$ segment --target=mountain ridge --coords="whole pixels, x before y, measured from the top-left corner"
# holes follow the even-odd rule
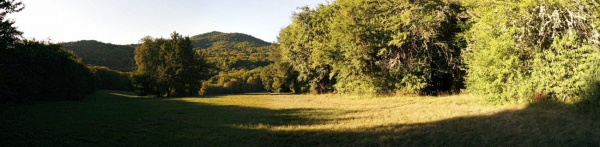
[[[105,66],[112,69],[123,71],[132,71],[135,66],[134,54],[135,48],[138,44],[119,45],[110,43],[107,43],[95,40],[81,40],[62,43],[65,49],[75,52],[85,63],[98,66]],[[192,44],[195,48],[205,49],[210,48],[214,45],[226,43],[231,44],[250,44],[250,46],[268,46],[272,44],[253,36],[242,33],[225,33],[217,31],[213,31],[196,35],[190,37]]]
[[[216,31],[211,31],[213,32],[209,32],[192,36],[189,38],[192,40],[192,44],[196,47],[199,48],[207,48],[211,46],[216,42],[220,41],[231,42],[249,42],[254,44],[258,46],[267,46],[272,44],[263,40],[248,34],[233,32],[235,33],[227,33]]]

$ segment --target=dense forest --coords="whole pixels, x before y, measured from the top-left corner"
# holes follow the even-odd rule
[[[71,50],[79,56],[85,63],[93,65],[102,66],[121,71],[127,72],[132,71],[135,66],[135,62],[133,57],[135,48],[137,45],[134,44],[130,45],[116,45],[108,43],[105,43],[94,40],[82,40],[80,41],[63,43],[62,47],[68,50]]]
[[[448,1],[339,0],[314,8],[304,7],[294,14],[292,24],[281,31],[278,42],[281,61],[276,62],[280,74],[273,77],[281,77],[289,89],[306,90],[315,93],[329,92],[355,94],[418,93],[422,94],[457,93],[462,90],[482,96],[486,101],[494,103],[516,103],[546,100],[566,102],[582,102],[586,105],[598,106],[598,64],[600,37],[598,30],[600,11],[599,1],[539,1],[535,0],[517,1],[474,0]]]
[[[33,91],[31,99],[42,94],[55,95],[56,99],[64,99],[60,93],[77,91],[77,100],[97,88],[133,89],[143,95],[149,94],[168,97],[173,96],[258,92],[327,93],[362,95],[384,95],[407,94],[430,95],[469,93],[481,96],[485,101],[498,104],[543,101],[547,100],[568,103],[577,103],[586,108],[597,108],[600,104],[600,77],[598,73],[600,54],[600,2],[594,0],[580,1],[574,0],[552,1],[525,0],[521,1],[473,0],[337,0],[314,7],[300,7],[291,17],[292,23],[281,30],[277,42],[269,43],[245,34],[213,32],[188,37],[173,33],[170,38],[155,38],[148,36],[141,39],[140,44],[130,45],[115,45],[94,41],[82,41],[59,44],[20,39],[21,33],[13,25],[13,21],[4,19],[4,15],[22,10],[22,4],[10,1],[3,4],[2,23],[2,48],[1,77],[3,81],[0,90],[4,102],[17,101],[19,95]],[[44,82],[48,79],[55,79],[57,82]],[[38,66],[43,62],[51,66]]]
[[[237,33],[210,32],[190,37],[190,41],[196,54],[201,55],[205,58],[208,67],[212,67],[203,76],[209,78],[204,82],[205,88],[200,90],[200,94],[223,94],[253,92],[266,92],[259,74],[264,66],[270,65],[272,61],[268,59],[271,44],[247,34]],[[128,45],[117,45],[91,40],[81,40],[81,41],[62,43],[64,49],[71,50],[87,64],[95,70],[99,74],[103,74],[96,79],[109,84],[97,84],[99,89],[109,89],[130,91],[134,88],[129,84],[123,85],[123,83],[131,82],[125,80],[136,68],[136,63],[134,57],[135,48],[139,45],[134,44]],[[251,83],[246,82],[250,79]],[[240,83],[236,81],[245,81]]]
[[[191,36],[190,39],[192,42],[193,46],[197,47],[198,48],[208,48],[212,46],[217,42],[223,41],[224,42],[248,42],[254,44],[258,46],[267,46],[271,44],[262,40],[247,34],[239,33],[226,33],[215,31],[212,32],[210,32],[202,34]]]
[[[14,25],[14,21],[5,19],[7,14],[23,11],[24,7],[22,2],[6,1],[0,1],[0,9],[2,10],[0,14],[0,75],[0,104],[13,103],[25,103],[49,100],[80,100],[95,90],[94,76],[92,71],[84,65],[81,59],[72,52],[62,49],[60,45],[42,41],[30,40],[25,40],[21,39],[22,32],[18,30]]]

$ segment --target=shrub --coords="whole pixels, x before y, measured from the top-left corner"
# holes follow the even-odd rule
[[[466,84],[470,92],[481,95],[490,103],[508,103],[531,102],[542,96],[546,99],[565,102],[577,102],[587,99],[599,92],[593,88],[598,79],[596,74],[599,66],[598,62],[600,58],[598,25],[600,21],[598,16],[600,6],[596,1],[582,2],[574,0],[556,1],[539,1],[533,0],[513,2],[509,1],[497,1],[487,0],[469,4],[473,9],[472,27],[466,34],[468,42],[468,47],[465,51],[464,59],[467,66]]]

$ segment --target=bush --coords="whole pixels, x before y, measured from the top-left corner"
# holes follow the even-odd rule
[[[62,49],[60,45],[44,42],[25,40],[23,43],[17,44],[15,49],[2,50],[0,53],[0,103],[20,103],[40,101],[65,100],[82,100],[86,95],[95,92],[95,83],[92,71],[87,67],[83,63],[73,52]]]
[[[535,101],[536,97],[543,95],[545,99],[570,103],[584,101],[590,101],[595,98],[598,92],[596,88],[600,57],[598,25],[600,21],[598,17],[600,5],[596,2],[582,3],[575,0],[568,0],[564,1],[521,1],[517,2],[495,1],[479,1],[473,4],[473,12],[472,27],[466,34],[468,42],[468,47],[465,51],[464,59],[467,65],[466,85],[470,92],[481,95],[490,103],[515,103]]]
[[[424,91],[442,91],[458,93],[463,86],[463,78],[464,72],[460,68],[462,64],[461,55],[461,50],[466,43],[460,34],[464,31],[465,15],[463,7],[456,1],[429,0],[425,1],[369,0],[337,0],[328,5],[320,5],[314,8],[302,7],[300,12],[296,13],[292,16],[292,24],[282,30],[278,39],[283,62],[289,63],[298,74],[296,83],[307,83],[311,92],[315,93],[332,92],[354,94],[387,94],[402,91],[417,93]]]
[[[122,72],[117,70],[114,70],[104,66],[89,66],[92,70],[95,76],[96,82],[96,87],[99,89],[117,90],[126,91],[134,91],[131,79],[130,78],[130,73],[126,72]]]
[[[263,84],[260,76],[260,72],[261,68],[257,68],[248,71],[244,69],[235,71],[227,72],[229,73],[222,72],[206,81],[202,82],[202,87],[199,91],[200,95],[228,94],[244,93],[255,92],[264,92],[266,91]]]

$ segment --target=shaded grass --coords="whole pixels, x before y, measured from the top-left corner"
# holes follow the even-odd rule
[[[539,103],[528,105],[496,106],[479,105],[476,97],[469,96],[431,97],[387,97],[366,99],[345,97],[340,95],[262,95],[258,94],[183,98],[160,98],[138,97],[131,93],[115,91],[99,91],[80,102],[56,102],[0,108],[0,146],[600,146],[600,120],[593,117],[576,113],[569,106]]]

